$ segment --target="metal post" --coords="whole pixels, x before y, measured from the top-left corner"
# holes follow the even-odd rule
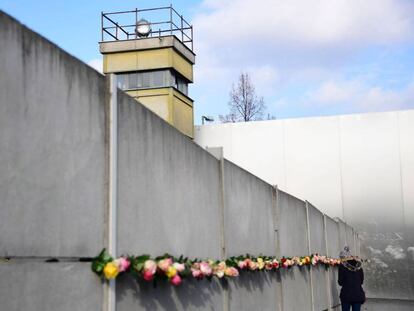
[[[191,25],[190,29],[191,27],[191,49],[193,52],[193,40],[194,42],[193,37],[193,26]]]
[[[309,211],[309,205],[308,201],[305,201],[306,205],[306,212],[307,230],[308,249],[308,254],[311,254],[311,250],[310,233]],[[314,311],[314,298],[313,279],[313,272],[311,268],[309,271],[310,281],[311,299],[311,310]]]
[[[101,40],[103,43],[104,39],[104,35],[103,26],[104,28],[103,23],[103,15],[104,17],[103,13],[104,14],[102,10],[101,15]]]
[[[182,43],[184,41],[184,37],[183,22],[183,17],[181,14],[181,31]]]
[[[220,147],[219,161],[219,180],[221,196],[220,197],[220,253],[221,259],[226,258],[226,253],[225,232],[225,209],[226,205],[225,198],[225,190],[226,192],[225,185],[224,164],[223,149],[224,148]],[[228,311],[230,307],[229,304],[229,296],[228,283],[223,283],[223,311]]]
[[[116,257],[117,247],[117,193],[118,189],[117,180],[117,159],[118,155],[117,138],[118,132],[117,97],[117,80],[115,74],[110,74],[109,77],[110,90],[109,113],[109,191],[108,232],[108,252],[114,257]],[[107,311],[116,311],[116,281],[113,279],[106,283],[107,298],[106,307]]]
[[[135,8],[135,27],[137,27],[138,19],[138,10],[139,9]],[[138,35],[136,29],[135,30],[135,39],[139,38],[138,37]]]
[[[325,269],[325,281],[327,285],[326,290],[327,288],[328,306],[328,310],[330,310],[332,306],[332,298],[330,284],[330,270]],[[326,216],[324,213],[323,218],[323,227],[324,233],[325,249],[325,253],[324,255],[328,256],[329,252],[327,238],[327,225]]]
[[[173,16],[172,12],[173,14],[172,8],[172,4],[170,4],[170,33],[172,36],[172,31],[173,19],[172,14]]]
[[[276,257],[281,258],[280,250],[280,246],[279,223],[279,197],[278,186],[274,185],[272,188],[272,207],[273,225],[275,253]],[[280,283],[279,281],[276,287],[276,295],[278,303],[278,310],[283,311],[283,292],[282,279],[280,278]],[[277,271],[280,277],[280,270]]]

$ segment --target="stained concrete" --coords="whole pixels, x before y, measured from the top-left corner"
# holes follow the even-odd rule
[[[187,310],[216,310],[218,311],[223,310],[222,291],[222,286],[218,281],[214,280],[210,282],[206,280],[199,281],[186,279],[179,287],[174,287],[166,282],[160,281],[154,288],[153,284],[140,281],[138,282],[130,276],[123,276],[117,280],[117,303],[116,305],[117,311],[139,311],[143,310],[147,311],[160,310],[170,311]]]
[[[300,268],[296,267],[289,269],[282,269],[281,272],[282,285],[283,305],[283,311],[307,311],[311,310],[311,301],[310,280],[309,267],[305,266]]]
[[[224,204],[225,208],[224,219],[226,256],[233,256],[247,253],[254,254],[277,255],[277,243],[274,231],[276,227],[273,216],[275,201],[273,195],[273,190],[271,186],[230,162],[224,160],[224,185],[225,197]],[[281,303],[278,294],[281,285],[279,273],[265,273],[255,274],[244,273],[236,280],[229,282],[229,304],[230,310],[254,310],[259,305],[264,310],[274,310]]]
[[[302,256],[308,254],[308,239],[307,226],[306,203],[299,199],[282,191],[278,191],[277,210],[278,220],[278,227],[280,238],[280,251],[283,256]],[[295,311],[308,310],[311,303],[311,297],[310,276],[309,267],[303,267],[299,268],[295,267],[288,270],[282,270],[281,274],[282,282],[283,310],[290,310]]]
[[[196,145],[189,139],[170,126],[154,114],[120,91],[118,97],[119,112],[118,157],[119,168],[118,175],[119,184],[118,205],[118,253],[146,253],[157,255],[167,252],[176,255],[184,254],[191,257],[201,257],[220,258],[220,206],[219,163],[217,159]]]
[[[264,272],[262,273],[243,273],[238,279],[230,280],[229,283],[229,310],[274,310],[280,310],[279,307],[282,302],[279,296],[280,286],[281,286],[280,273],[270,272]]]
[[[309,230],[310,234],[310,247],[311,253],[326,254],[325,236],[324,227],[324,215],[318,210],[312,204],[308,203]],[[328,285],[326,281],[327,275],[329,272],[329,270],[322,266],[316,266],[312,271],[312,281],[314,301],[314,310],[317,311],[325,310],[329,308],[328,291]]]
[[[301,256],[308,254],[308,242],[307,227],[306,206],[305,202],[291,195],[279,190],[278,193],[278,228],[280,237],[280,252],[285,256]]]
[[[105,113],[106,90],[104,77],[84,64],[6,15],[0,11],[0,159],[0,196],[1,200],[0,217],[0,256],[93,256],[104,246],[104,215],[107,203],[105,187],[106,171]]]
[[[79,311],[102,310],[103,296],[103,288],[99,279],[91,272],[89,263],[55,263],[33,262],[0,262],[0,290],[1,304],[0,309],[10,311],[32,311],[36,310],[47,311],[70,311],[74,310]]]
[[[276,225],[273,221],[273,207],[272,190],[271,186],[249,173],[230,162],[224,161],[224,168],[225,209],[225,228],[226,250],[228,256],[232,256],[246,253],[257,254],[276,255],[276,243],[274,231]]]

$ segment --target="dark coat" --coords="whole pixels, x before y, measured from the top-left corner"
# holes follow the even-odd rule
[[[364,279],[364,274],[359,261],[351,260],[339,266],[338,277],[338,285],[342,286],[340,294],[340,298],[342,302],[355,303],[365,303],[365,294],[362,286]]]

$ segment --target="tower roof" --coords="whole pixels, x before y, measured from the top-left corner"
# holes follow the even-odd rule
[[[101,42],[116,41],[142,40],[149,38],[156,38],[168,36],[173,36],[191,51],[193,51],[193,26],[188,23],[172,6],[143,9],[138,9],[127,11],[101,13]]]

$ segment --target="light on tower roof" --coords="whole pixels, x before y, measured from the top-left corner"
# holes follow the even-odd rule
[[[148,37],[151,31],[151,27],[149,22],[148,21],[144,19],[141,19],[137,22],[136,27],[136,34],[140,37]]]

